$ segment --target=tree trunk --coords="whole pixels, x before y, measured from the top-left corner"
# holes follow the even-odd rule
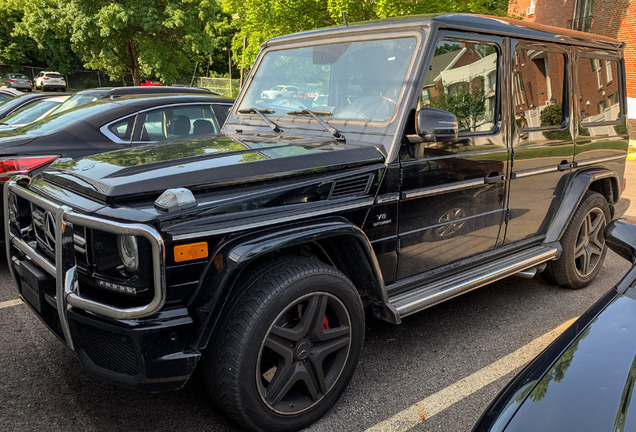
[[[130,41],[128,44],[129,56],[131,63],[129,70],[131,72],[134,86],[140,86],[140,74],[139,55],[139,51],[134,41]]]

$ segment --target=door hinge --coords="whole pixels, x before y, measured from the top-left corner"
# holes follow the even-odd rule
[[[510,211],[508,208],[505,213],[505,223],[507,224],[509,222],[510,218]]]
[[[398,238],[396,241],[396,254],[399,254],[401,249],[401,240]]]

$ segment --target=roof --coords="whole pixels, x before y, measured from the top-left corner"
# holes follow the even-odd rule
[[[234,99],[205,92],[195,93],[187,93],[176,92],[172,93],[150,94],[131,94],[113,98],[99,98],[107,103],[111,101],[119,103],[131,104],[140,103],[140,104],[149,103],[152,105],[156,105],[156,99],[163,101],[167,106],[174,103],[193,102],[224,103],[234,104]]]
[[[194,87],[168,86],[128,86],[124,87],[103,87],[85,90],[78,92],[78,94],[101,94],[105,97],[113,95],[118,95],[150,94],[183,93],[210,94],[213,93],[205,89]]]
[[[615,39],[594,34],[549,26],[507,18],[482,15],[464,14],[450,14],[424,15],[398,17],[354,23],[348,26],[341,26],[315,30],[274,38],[267,41],[265,45],[277,45],[292,41],[308,40],[360,33],[379,33],[398,30],[419,29],[426,27],[435,27],[459,30],[467,30],[492,35],[513,36],[530,39],[617,50],[623,49],[625,44]]]

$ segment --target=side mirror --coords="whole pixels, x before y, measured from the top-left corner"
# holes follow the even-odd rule
[[[424,107],[417,111],[416,118],[416,132],[421,137],[424,142],[440,142],[457,140],[458,135],[458,124],[456,116],[449,112],[438,109],[428,107]]]

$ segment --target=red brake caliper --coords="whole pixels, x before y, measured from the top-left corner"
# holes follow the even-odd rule
[[[329,321],[327,315],[325,314],[323,318],[322,327],[323,330],[329,329]]]

